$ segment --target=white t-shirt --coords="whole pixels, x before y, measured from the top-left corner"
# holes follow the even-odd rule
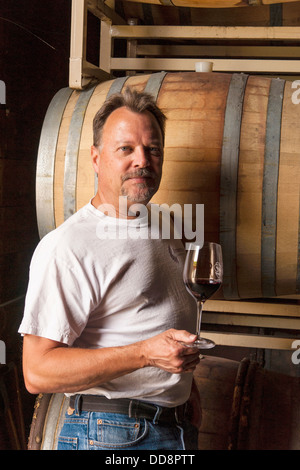
[[[23,319],[19,329],[20,334],[32,334],[65,343],[70,346],[84,348],[101,348],[127,345],[153,336],[170,328],[183,329],[195,333],[195,302],[185,288],[182,277],[185,250],[180,239],[157,239],[150,227],[150,216],[134,219],[118,219],[105,215],[89,203],[56,229],[45,236],[36,248],[30,267],[30,276]],[[189,398],[192,374],[172,374],[155,367],[146,367],[79,393],[99,394],[111,398],[132,398],[167,406],[176,406],[185,402]]]

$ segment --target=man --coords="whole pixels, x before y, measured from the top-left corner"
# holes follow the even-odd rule
[[[33,256],[23,321],[19,330],[24,336],[23,361],[25,383],[30,393],[46,392],[51,393],[63,392],[71,396],[70,405],[59,440],[59,449],[174,449],[195,448],[196,433],[188,418],[187,405],[191,390],[192,373],[199,361],[199,351],[193,347],[185,347],[182,342],[192,346],[197,336],[190,333],[194,328],[194,302],[185,289],[182,279],[183,262],[185,253],[180,240],[150,238],[149,210],[143,211],[159,186],[162,170],[165,117],[148,95],[127,90],[124,94],[111,97],[96,114],[94,121],[94,144],[91,151],[93,166],[98,175],[98,191],[92,201],[41,240]],[[141,210],[137,214],[136,203]]]

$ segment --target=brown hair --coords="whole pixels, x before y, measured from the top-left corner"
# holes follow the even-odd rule
[[[153,114],[156,119],[161,130],[164,142],[166,116],[164,114],[157,106],[151,94],[143,92],[137,92],[139,91],[127,87],[123,93],[116,93],[106,100],[95,116],[93,122],[93,143],[97,148],[101,143],[102,131],[105,123],[110,114],[115,110],[121,107],[126,107],[130,110],[137,113],[143,113],[147,111]]]

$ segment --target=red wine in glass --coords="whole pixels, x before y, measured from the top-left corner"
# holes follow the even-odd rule
[[[197,305],[197,329],[196,333],[198,338],[193,345],[201,349],[208,349],[214,347],[215,343],[212,341],[201,337],[200,333],[203,304],[208,299],[218,290],[221,285],[223,276],[223,271],[222,250],[220,245],[212,242],[205,242],[202,246],[190,244],[186,257],[183,274],[184,283],[189,293],[195,298]]]

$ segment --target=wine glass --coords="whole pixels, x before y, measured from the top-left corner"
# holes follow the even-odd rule
[[[223,276],[223,271],[222,250],[220,245],[212,242],[204,242],[202,247],[198,245],[190,244],[186,257],[183,273],[183,279],[188,292],[196,299],[197,305],[197,328],[196,332],[198,339],[192,344],[200,349],[208,349],[214,347],[215,343],[211,340],[200,337],[200,332],[203,304],[208,299],[218,290],[221,285]]]

